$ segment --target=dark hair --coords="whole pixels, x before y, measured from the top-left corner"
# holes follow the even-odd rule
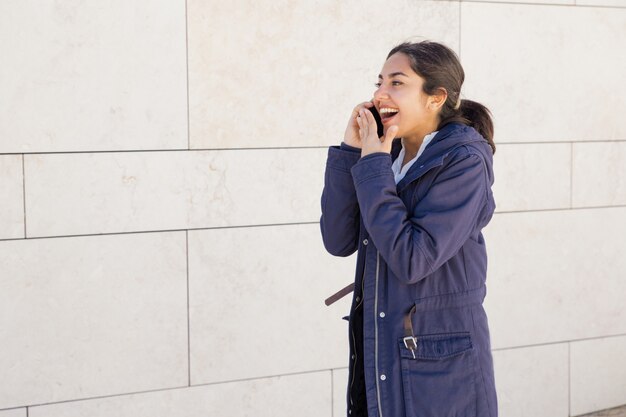
[[[431,95],[435,94],[440,88],[444,88],[448,94],[446,101],[441,108],[439,115],[440,120],[437,131],[450,122],[458,122],[472,127],[480,133],[489,143],[494,154],[496,149],[493,137],[494,130],[491,114],[488,108],[477,102],[466,99],[460,99],[460,92],[465,76],[459,58],[453,50],[441,43],[425,40],[420,42],[404,42],[394,47],[389,53],[387,58],[396,53],[402,53],[408,56],[412,70],[425,80],[423,86],[424,93]],[[459,109],[455,109],[457,100],[461,100]]]

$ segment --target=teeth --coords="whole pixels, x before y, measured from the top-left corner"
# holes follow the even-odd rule
[[[398,109],[388,108],[381,108],[380,111],[381,114],[390,113],[395,113],[399,111]]]

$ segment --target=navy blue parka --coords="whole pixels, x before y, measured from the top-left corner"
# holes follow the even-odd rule
[[[361,157],[360,150],[343,144],[329,147],[321,203],[320,229],[326,250],[336,256],[349,256],[358,250],[354,290],[349,318],[349,336],[350,354],[346,402],[348,417],[497,417],[497,403],[488,322],[482,303],[486,293],[487,254],[482,232],[494,213],[492,151],[487,141],[471,126],[453,122],[442,126],[403,179],[396,185],[391,167],[402,146],[399,137],[393,141],[391,153],[377,152]],[[416,347],[405,343],[406,327],[412,330]]]

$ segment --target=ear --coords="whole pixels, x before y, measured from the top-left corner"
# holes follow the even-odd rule
[[[428,97],[428,108],[433,111],[436,111],[443,106],[447,99],[448,94],[444,87],[440,87],[437,93]]]

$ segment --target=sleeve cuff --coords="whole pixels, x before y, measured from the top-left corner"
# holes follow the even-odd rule
[[[340,146],[332,146],[328,148],[327,166],[333,169],[348,173],[349,175],[352,166],[358,162],[361,156],[360,153],[360,149],[351,147],[350,148],[359,150],[355,152],[351,150],[343,149],[344,143]]]
[[[361,151],[361,149],[348,145],[344,142],[341,142],[340,147],[340,149],[349,151],[353,152],[357,152],[360,153]]]
[[[378,152],[369,154],[359,159],[357,163],[351,168],[352,175],[355,185],[359,184],[371,178],[381,176],[392,176],[392,170],[391,168],[392,164],[391,155],[384,152]]]

